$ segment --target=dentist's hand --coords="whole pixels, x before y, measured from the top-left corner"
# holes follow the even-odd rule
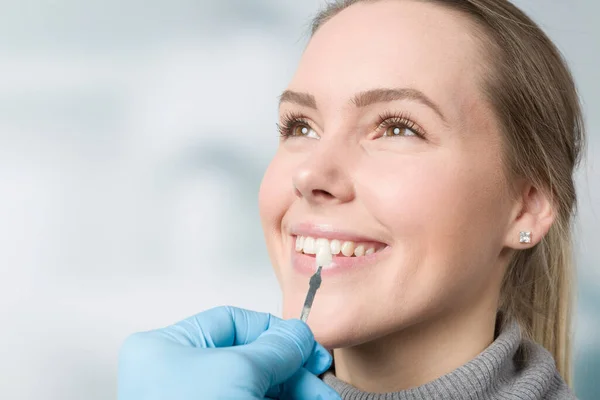
[[[118,380],[118,400],[141,400],[258,399],[262,400],[266,398],[302,400],[306,399],[339,400],[338,394],[316,376],[329,369],[332,359],[329,353],[315,341],[312,333],[307,325],[299,320],[282,320],[269,314],[254,312],[232,307],[219,307],[204,312],[166,328],[132,335],[125,342],[120,352]]]

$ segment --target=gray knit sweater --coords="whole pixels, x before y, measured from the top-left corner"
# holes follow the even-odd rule
[[[531,341],[522,339],[518,323],[512,322],[504,326],[493,343],[474,359],[455,370],[433,381],[418,387],[398,392],[382,394],[363,392],[340,380],[330,371],[325,373],[323,380],[337,391],[344,400],[463,400],[494,400],[498,399],[511,400],[577,400],[556,369],[554,361],[550,353],[541,346]]]

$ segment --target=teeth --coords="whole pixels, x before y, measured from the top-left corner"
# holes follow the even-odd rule
[[[315,239],[311,237],[305,237],[304,243],[303,246],[303,250],[305,254],[314,254],[316,253],[315,244]]]
[[[371,244],[362,244],[349,241],[341,241],[336,239],[330,240],[324,238],[320,238],[297,236],[295,243],[295,251],[301,253],[312,255],[316,254],[318,249],[322,247],[329,248],[332,255],[351,257],[353,256],[358,257],[372,254],[379,250]]]
[[[363,256],[365,251],[364,246],[360,245],[356,247],[354,251],[354,255],[357,257]]]
[[[349,241],[345,241],[342,245],[341,247],[341,251],[343,255],[348,257],[353,255],[354,251],[355,244],[353,242]]]
[[[297,252],[301,252],[303,250],[303,246],[305,238],[302,236],[297,236],[296,238],[295,249]]]
[[[315,250],[320,248],[321,247],[325,247],[329,248],[330,246],[329,239],[319,238],[315,240]]]
[[[341,249],[341,244],[339,240],[338,240],[335,239],[330,242],[330,249],[332,254],[336,255],[340,253]]]

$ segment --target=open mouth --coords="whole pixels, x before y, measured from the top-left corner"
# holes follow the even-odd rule
[[[385,244],[378,242],[357,242],[345,240],[318,238],[307,236],[295,236],[295,252],[308,255],[315,255],[318,248],[322,246],[330,249],[332,255],[344,257],[360,257],[370,255],[378,252],[386,248]]]

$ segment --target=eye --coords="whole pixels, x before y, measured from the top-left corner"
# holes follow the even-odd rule
[[[404,125],[393,125],[385,129],[383,136],[391,137],[396,136],[417,136],[417,134],[411,130],[411,129]]]
[[[291,130],[291,131],[289,136],[300,137],[300,136],[319,139],[319,137],[317,133],[308,125],[303,123],[297,123]]]
[[[395,114],[387,113],[380,116],[376,127],[376,131],[379,132],[380,137],[415,137],[425,139],[426,135],[420,126],[413,122],[408,115],[402,114]]]
[[[292,114],[283,115],[281,124],[277,124],[278,129],[280,136],[284,138],[301,137],[305,137],[315,139],[320,139],[320,137],[303,116]]]

